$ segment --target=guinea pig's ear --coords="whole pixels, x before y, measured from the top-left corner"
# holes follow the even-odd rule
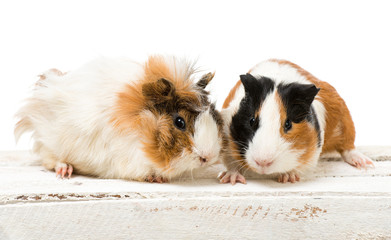
[[[216,73],[212,73],[210,72],[202,76],[200,80],[198,81],[196,85],[202,89],[206,89],[205,88],[213,78],[215,74]]]
[[[248,73],[244,75],[240,75],[240,79],[244,87],[244,89],[246,93],[251,92],[251,90],[254,90],[254,85],[256,82],[256,78],[252,75]]]
[[[163,78],[161,78],[154,82],[142,84],[142,92],[144,96],[150,99],[161,99],[166,97],[170,97],[174,95],[175,89],[174,85],[169,81]]]
[[[291,84],[279,86],[278,90],[282,98],[283,103],[287,108],[287,114],[289,119],[295,123],[298,123],[304,120],[310,112],[310,108],[313,101],[320,89],[313,84],[301,84],[293,83]]]

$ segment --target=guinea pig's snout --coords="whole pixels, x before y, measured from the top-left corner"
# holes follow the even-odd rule
[[[262,168],[270,167],[272,165],[273,161],[272,159],[256,159],[254,160],[256,164]]]

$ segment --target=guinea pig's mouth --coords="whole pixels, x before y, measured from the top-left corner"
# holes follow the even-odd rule
[[[270,174],[272,173],[267,170],[268,169],[263,169],[258,168],[254,169],[255,172],[259,174],[263,174],[261,175],[265,174],[268,175],[266,174]]]
[[[198,159],[200,163],[200,167],[206,167],[214,163],[215,162],[215,158],[207,155],[200,155],[198,158]]]
[[[187,171],[191,171],[196,169],[199,168],[204,168],[209,166],[213,164],[217,161],[218,157],[217,157],[213,154],[203,154],[198,152],[192,151],[193,152],[187,151],[188,152],[184,152],[172,160],[170,164],[170,169],[172,169],[175,174],[180,174]]]
[[[252,164],[249,164],[251,169],[256,172],[260,174],[272,174],[273,172],[271,168],[274,162],[274,160],[270,159],[261,159],[263,160],[255,159],[251,160]]]
[[[192,149],[192,153],[194,164],[195,162],[198,167],[206,167],[213,164],[218,161],[218,156],[219,156],[218,152],[207,150],[200,150],[199,148],[195,147]]]

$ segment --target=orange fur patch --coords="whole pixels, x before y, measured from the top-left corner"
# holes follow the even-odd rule
[[[335,88],[326,82],[320,80],[302,68],[295,64],[285,60],[279,60],[273,59],[272,61],[282,64],[288,65],[294,68],[308,80],[320,88],[317,99],[322,102],[326,110],[326,122],[324,140],[324,144],[321,152],[339,151],[340,153],[346,150],[350,150],[355,148],[354,144],[355,136],[355,129],[353,121],[349,111],[343,99],[340,97]]]
[[[227,108],[234,98],[237,90],[240,86],[242,84],[240,80],[235,84],[235,85],[230,91],[227,97],[224,102],[222,107],[223,109]]]

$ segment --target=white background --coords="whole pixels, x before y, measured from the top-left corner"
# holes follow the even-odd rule
[[[0,129],[0,150],[28,149],[32,142],[25,136],[16,146],[13,135],[14,114],[28,95],[39,74],[53,66],[63,71],[69,71],[98,56],[126,56],[143,62],[149,54],[161,53],[198,58],[198,65],[204,70],[217,71],[211,89],[219,107],[240,74],[247,72],[256,63],[269,58],[281,58],[295,62],[319,78],[332,84],[346,101],[355,121],[357,134],[356,145],[390,145],[391,61],[391,13],[387,1],[290,1],[153,1],[34,1],[0,1],[0,102],[1,106]]]

